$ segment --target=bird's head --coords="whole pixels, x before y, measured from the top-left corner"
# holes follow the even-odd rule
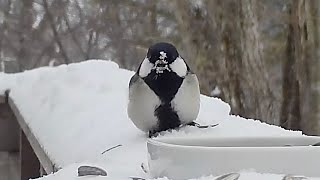
[[[143,78],[148,76],[152,74],[156,76],[160,76],[164,74],[172,72],[179,76],[179,77],[183,77],[187,74],[188,70],[188,67],[186,63],[182,57],[181,57],[176,49],[173,45],[169,43],[161,42],[162,43],[157,43],[151,46],[148,50],[147,54],[145,58],[142,62],[138,71],[139,76]]]

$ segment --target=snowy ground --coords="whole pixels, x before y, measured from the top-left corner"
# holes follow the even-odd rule
[[[12,75],[0,74],[0,93],[4,93],[5,89],[11,89],[10,95],[14,101],[33,132],[44,149],[56,165],[63,169],[41,180],[68,180],[77,179],[77,168],[81,165],[94,165],[106,169],[108,177],[82,177],[83,180],[114,179],[127,179],[131,177],[138,177],[151,178],[141,168],[142,163],[147,164],[146,135],[136,129],[128,118],[126,113],[128,82],[133,72],[121,69],[115,63],[108,61],[93,60],[85,62],[57,67],[47,67]],[[262,136],[300,136],[301,132],[289,131],[257,121],[229,115],[230,109],[229,105],[218,99],[202,96],[200,114],[198,120],[201,124],[215,124],[219,122],[219,126],[206,130],[190,127],[170,133],[164,133],[165,136],[203,137]],[[280,180],[283,175],[260,174],[253,172],[241,172],[240,180],[246,179],[250,180],[257,179]],[[117,145],[123,145],[103,154],[102,152]]]

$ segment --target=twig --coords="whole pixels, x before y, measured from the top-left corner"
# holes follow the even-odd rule
[[[142,163],[141,166],[142,170],[146,173],[148,173],[148,171],[146,167],[145,168],[145,163]]]
[[[146,179],[138,177],[129,177],[133,180],[146,180]]]
[[[115,146],[114,146],[102,152],[101,154],[103,154],[109,151],[118,147],[123,146],[120,144]]]
[[[214,180],[238,180],[240,176],[240,174],[238,173],[228,173],[230,174],[226,174],[219,177]]]

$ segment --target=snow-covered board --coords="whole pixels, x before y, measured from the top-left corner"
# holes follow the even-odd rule
[[[295,174],[313,177],[320,177],[320,173],[318,165],[320,161],[320,146],[314,145],[320,142],[320,137],[300,136],[302,137],[284,137],[232,137],[192,138],[175,137],[177,138],[167,138],[165,137],[148,140],[148,159],[150,172],[153,177],[167,177],[170,179],[181,179],[198,178],[204,175],[218,175],[233,172],[238,172],[242,170],[253,170],[260,173],[287,174]]]
[[[136,128],[127,116],[127,104],[128,86],[130,79],[134,72],[122,69],[114,62],[101,60],[91,60],[89,61],[55,67],[45,67],[16,74],[8,74],[0,73],[0,95],[4,95],[6,90],[10,89],[10,98],[15,102],[19,112],[43,149],[55,165],[62,168],[57,172],[41,178],[41,180],[99,180],[106,179],[110,180],[123,179],[129,179],[133,177],[149,179],[149,169],[147,165],[147,150],[146,146],[147,136]],[[161,133],[161,137],[169,138],[182,137],[187,139],[198,138],[256,137],[267,136],[273,137],[286,136],[303,136],[301,131],[289,131],[276,126],[263,123],[261,121],[230,115],[230,106],[226,103],[219,99],[201,95],[201,106],[199,116],[196,122],[202,125],[220,124],[216,127],[203,129],[195,127],[184,127],[176,131]],[[239,171],[240,176],[239,180],[281,180],[287,174],[262,174],[252,171]],[[82,169],[83,166],[96,167],[106,171],[107,176],[86,176],[78,177],[80,169],[80,175],[85,174],[95,173],[95,169],[90,168]],[[218,174],[220,175],[204,177],[200,180],[215,179],[226,174]],[[231,175],[237,178],[237,173]],[[143,162],[144,170],[140,167]],[[308,180],[316,180],[309,177]]]

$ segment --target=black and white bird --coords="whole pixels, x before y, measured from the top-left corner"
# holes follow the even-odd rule
[[[197,77],[190,69],[183,58],[179,54],[175,47],[169,43],[162,42],[152,45],[148,50],[147,55],[140,65],[137,71],[131,79],[129,85],[129,92],[128,115],[136,127],[152,136],[156,133],[167,130],[176,128],[185,125],[197,125],[194,121],[198,116],[200,105],[200,94],[199,85]]]

